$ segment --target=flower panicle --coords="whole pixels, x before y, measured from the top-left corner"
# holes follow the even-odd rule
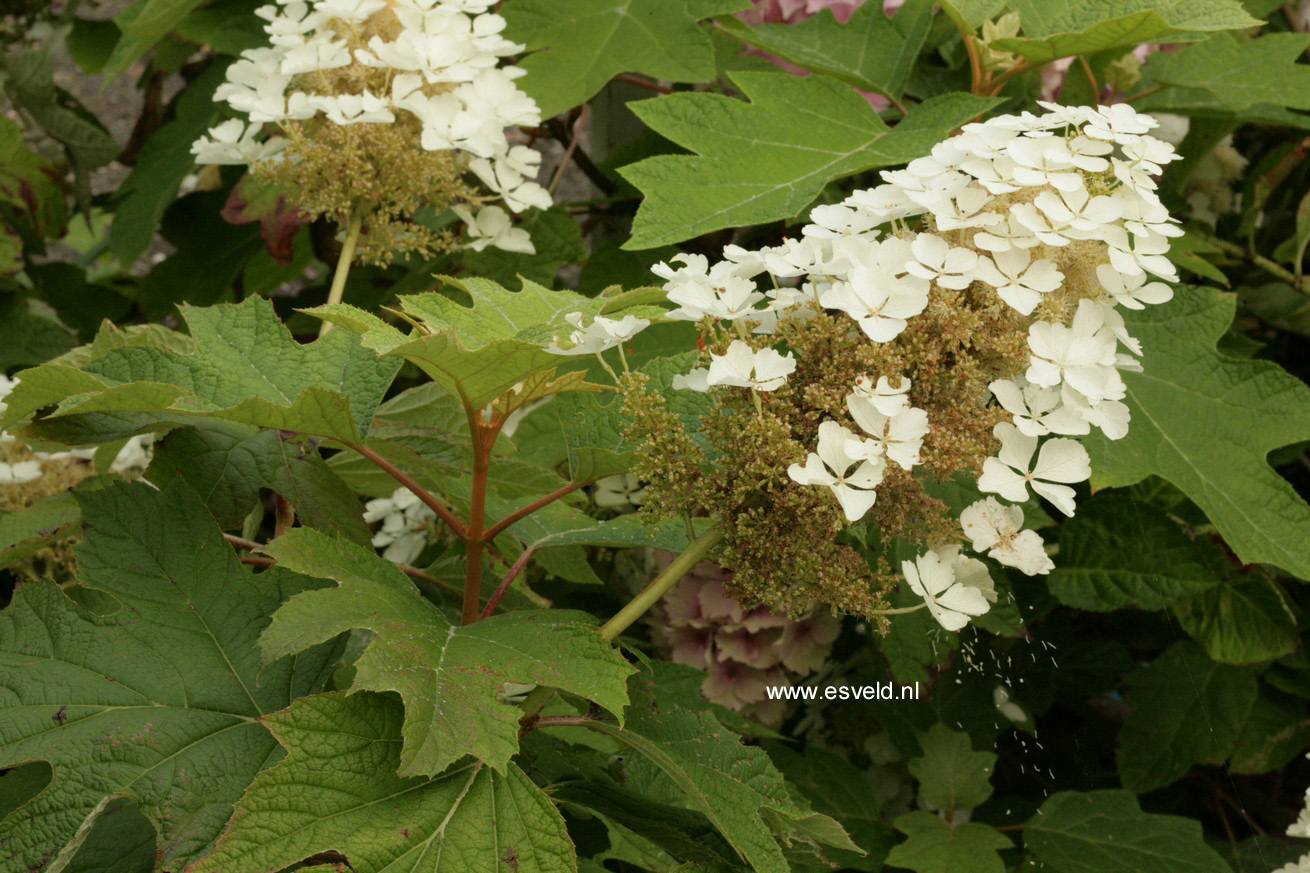
[[[282,0],[258,9],[270,45],[246,50],[227,70],[226,80],[214,94],[239,115],[217,125],[191,146],[199,164],[246,165],[268,181],[290,189],[294,205],[309,214],[325,214],[343,223],[354,209],[370,214],[375,260],[387,252],[428,251],[448,241],[404,221],[422,205],[450,208],[467,229],[469,249],[495,247],[516,252],[534,252],[528,232],[513,225],[509,214],[550,207],[552,196],[535,179],[542,159],[539,151],[509,142],[505,128],[541,123],[539,107],[515,83],[524,71],[500,62],[524,48],[502,36],[506,21],[481,0]]]
[[[675,387],[723,396],[734,389],[775,392],[797,442],[810,444],[785,472],[793,484],[830,491],[845,526],[872,516],[884,538],[905,534],[931,546],[915,560],[903,563],[903,575],[943,626],[956,630],[996,600],[984,564],[959,553],[964,545],[1031,576],[1053,568],[1037,533],[1023,529],[1022,504],[1036,494],[1067,516],[1075,512],[1075,484],[1091,477],[1089,455],[1077,438],[1098,429],[1111,441],[1125,437],[1130,422],[1122,371],[1140,369],[1141,344],[1128,333],[1121,312],[1170,301],[1178,276],[1167,256],[1171,239],[1183,233],[1156,194],[1156,177],[1178,156],[1170,144],[1150,135],[1157,121],[1125,104],[1074,108],[1043,102],[1044,114],[1004,115],[971,125],[900,170],[883,171],[882,184],[813,210],[799,238],[755,250],[729,245],[718,262],[685,253],[653,268],[675,308],[669,317],[700,323],[707,364],[677,379]],[[951,526],[922,522],[941,510],[911,474],[923,464],[936,478],[968,473],[988,497],[966,508]]]

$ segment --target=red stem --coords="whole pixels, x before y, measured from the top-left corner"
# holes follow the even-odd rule
[[[494,416],[487,422],[481,421],[481,414],[479,410],[466,406],[473,451],[472,491],[469,520],[466,533],[466,572],[463,596],[462,623],[469,624],[479,620],[480,614],[483,547],[486,541],[484,533],[485,505],[491,450],[505,416]]]
[[[442,504],[436,498],[413,479],[373,450],[361,444],[347,443],[346,445],[373,463],[413,493],[439,517],[460,539],[467,539],[469,534],[465,526]]]
[[[595,480],[585,480],[570,483],[531,503],[515,511],[486,530],[482,537],[484,541],[490,541],[502,532],[526,516],[563,497],[589,484]]]
[[[513,581],[526,565],[535,550],[535,546],[527,547],[509,570],[481,612],[479,620],[488,618],[492,615]]]

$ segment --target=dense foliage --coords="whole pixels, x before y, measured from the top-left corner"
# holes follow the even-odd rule
[[[1257,0],[280,0],[104,0],[0,6],[0,813],[0,873],[276,873],[287,870],[572,873],[882,870],[921,873],[1305,873],[1310,870],[1310,597],[1310,275],[1310,7]]]

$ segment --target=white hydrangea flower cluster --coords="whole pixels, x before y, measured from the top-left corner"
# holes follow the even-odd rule
[[[281,0],[256,10],[272,45],[247,50],[227,70],[227,80],[214,95],[246,117],[224,121],[191,146],[199,164],[253,165],[281,159],[289,141],[269,126],[322,117],[340,126],[394,123],[400,113],[412,115],[421,124],[421,148],[430,152],[449,151],[461,155],[463,167],[499,196],[511,212],[550,207],[553,199],[534,179],[541,163],[540,153],[524,145],[511,145],[504,132],[507,127],[540,124],[540,108],[513,81],[526,71],[499,62],[525,48],[503,37],[505,19],[489,11],[494,0]],[[476,214],[459,215],[469,227],[475,250],[491,245],[513,251],[534,251],[524,231],[513,229],[503,208],[488,204]],[[351,68],[386,71],[390,90],[374,94],[365,85],[359,93],[324,93],[324,73]]]
[[[1018,504],[1035,492],[1068,516],[1075,512],[1073,484],[1090,478],[1089,454],[1074,438],[1098,427],[1111,440],[1127,434],[1129,416],[1121,370],[1140,370],[1141,345],[1128,334],[1117,307],[1136,309],[1170,300],[1177,273],[1165,254],[1181,231],[1157,196],[1155,177],[1178,156],[1171,145],[1148,135],[1157,122],[1127,105],[1072,107],[1043,103],[1046,113],[1002,116],[971,125],[900,170],[882,172],[883,184],[813,210],[800,238],[754,252],[730,245],[718,264],[692,254],[655,267],[678,319],[734,321],[738,335],[771,335],[781,319],[808,318],[835,311],[847,314],[872,344],[894,341],[942,289],[993,293],[1027,323],[1028,367],[989,384],[995,402],[1013,418],[994,427],[1000,452],[984,461],[979,489]],[[858,521],[873,506],[888,463],[910,470],[932,425],[925,411],[910,404],[915,388],[905,373],[877,373],[853,384],[845,402],[851,422],[823,421],[813,453],[788,471],[794,482],[830,488],[850,521]],[[996,598],[983,565],[946,545],[903,565],[904,574],[943,626],[956,630]],[[959,521],[974,550],[1028,574],[1046,574],[1053,567],[1036,532],[1022,530],[1023,510],[989,497],[965,509]],[[778,390],[797,366],[789,354],[739,341],[709,366],[679,379],[674,386],[704,391],[715,385],[736,385],[756,391]],[[764,273],[773,278],[763,290],[756,279]]]

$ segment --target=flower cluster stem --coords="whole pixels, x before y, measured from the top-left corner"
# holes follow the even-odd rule
[[[616,614],[600,628],[600,636],[608,642],[612,642],[661,598],[697,564],[723,536],[723,529],[716,524],[690,542],[686,548],[654,579]],[[538,715],[555,693],[555,689],[538,685],[523,701],[522,708],[524,713],[520,720],[526,731],[536,725]]]
[[[342,302],[346,282],[354,256],[363,221],[363,211],[357,209],[352,212],[348,220],[347,231],[335,270],[327,302],[328,306]],[[319,335],[323,336],[331,329],[332,323],[325,320],[321,323]]]
[[[607,622],[601,628],[601,637],[607,641],[613,641],[661,598],[697,564],[723,536],[723,529],[716,524],[695,539],[675,558],[673,562]]]

